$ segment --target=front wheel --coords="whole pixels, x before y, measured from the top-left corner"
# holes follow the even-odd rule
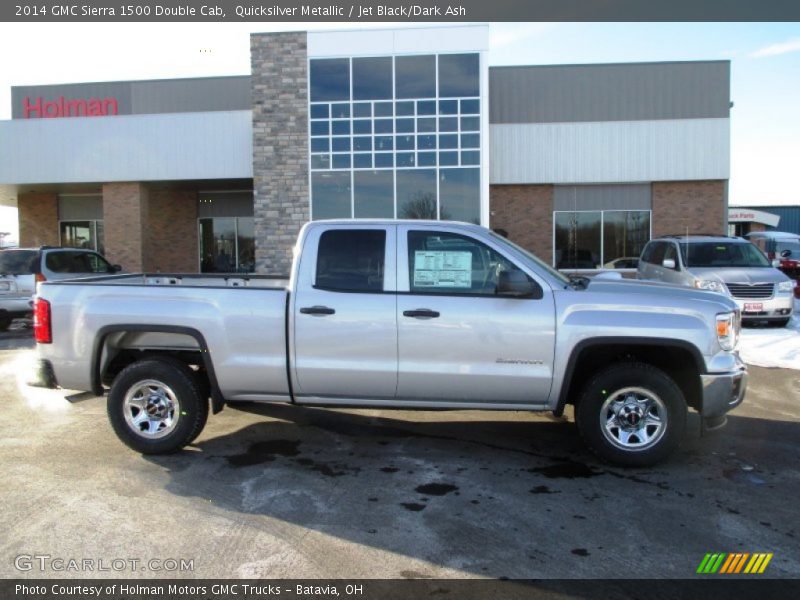
[[[687,407],[683,393],[675,382],[663,371],[648,364],[628,362],[609,367],[596,374],[585,387],[575,410],[576,421],[580,432],[588,447],[602,459],[625,466],[650,466],[663,460],[677,448],[682,440],[686,429]]]
[[[205,424],[208,413],[208,403],[192,370],[177,361],[154,359],[148,359],[131,364],[118,374],[109,392],[107,408],[110,421],[117,436],[130,448],[144,454],[165,454],[178,451],[197,437]]]

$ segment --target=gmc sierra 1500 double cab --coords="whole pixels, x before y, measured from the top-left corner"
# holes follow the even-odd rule
[[[43,283],[35,302],[35,330],[41,371],[50,386],[108,394],[108,416],[117,436],[132,449],[145,454],[173,453],[195,440],[210,413],[237,402],[284,402],[313,406],[548,411],[561,415],[567,404],[574,405],[575,421],[587,445],[602,458],[622,465],[649,466],[675,451],[685,433],[688,407],[700,412],[704,430],[723,426],[726,413],[743,401],[748,375],[736,352],[741,317],[733,301],[717,293],[656,283],[567,277],[499,235],[476,225],[435,221],[351,220],[311,222],[302,227],[289,280],[253,275],[192,275],[132,274]]]

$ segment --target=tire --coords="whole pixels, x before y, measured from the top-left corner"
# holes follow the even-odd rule
[[[109,392],[107,407],[110,422],[119,439],[132,449],[143,454],[167,454],[176,452],[195,439],[203,429],[208,417],[208,400],[203,398],[200,386],[193,372],[185,365],[174,359],[165,357],[148,359],[133,363],[121,371],[115,379]]]
[[[626,362],[609,367],[594,375],[583,390],[575,410],[576,422],[581,435],[589,449],[602,459],[622,466],[641,467],[651,466],[665,459],[678,448],[685,434],[687,414],[687,405],[680,387],[660,369],[644,363]]]
[[[10,316],[6,315],[0,315],[0,332],[4,332],[8,330],[13,320]]]

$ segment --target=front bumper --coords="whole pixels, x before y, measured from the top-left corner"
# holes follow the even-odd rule
[[[757,321],[785,319],[791,317],[793,312],[793,295],[790,293],[785,293],[766,299],[758,299],[746,300],[738,298],[732,298],[736,303],[741,311],[743,321]],[[747,311],[746,308],[752,308],[753,304],[761,305],[759,310],[753,310]]]
[[[713,429],[725,425],[725,414],[735,408],[743,401],[746,391],[748,380],[748,375],[746,367],[737,357],[736,366],[732,371],[721,373],[711,373],[701,375],[702,393],[702,402],[701,413],[706,429]]]

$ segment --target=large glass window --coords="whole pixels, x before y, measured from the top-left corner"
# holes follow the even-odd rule
[[[75,248],[88,249],[95,250],[101,253],[104,251],[104,229],[102,220],[89,220],[85,221],[62,221],[60,224],[60,242],[61,246]]]
[[[393,172],[386,170],[372,170],[368,171],[354,171],[354,218],[394,218],[394,181]]]
[[[479,54],[456,54],[452,55],[439,55],[439,97],[447,97],[478,96],[480,83],[479,66]]]
[[[609,211],[557,212],[554,215],[555,267],[561,269],[635,268],[639,256],[650,237],[650,211],[634,211],[613,210]]]
[[[200,246],[201,262],[200,269],[202,273],[247,273],[255,271],[254,221],[253,217],[215,217],[199,219],[200,233]]]
[[[311,61],[310,70],[310,94],[312,102],[325,101],[350,100],[350,70],[349,59],[320,59]]]
[[[439,218],[481,222],[481,149],[480,54],[472,54],[364,57],[310,60],[311,93],[309,114],[312,217],[316,219],[341,217],[392,216],[403,218]]]
[[[436,171],[432,169],[414,169],[412,170],[398,170],[396,174],[398,218],[405,219],[438,219]]]
[[[312,173],[312,193],[313,203],[312,207],[314,219],[346,218],[351,217],[351,174],[348,170],[340,172],[318,172]]]
[[[436,96],[436,55],[424,55],[422,56],[398,56],[395,60],[396,97],[400,99],[411,98],[431,98]]]
[[[392,57],[378,57],[376,58],[354,58],[352,62],[353,78],[353,100],[391,99],[393,95],[392,78]]]

